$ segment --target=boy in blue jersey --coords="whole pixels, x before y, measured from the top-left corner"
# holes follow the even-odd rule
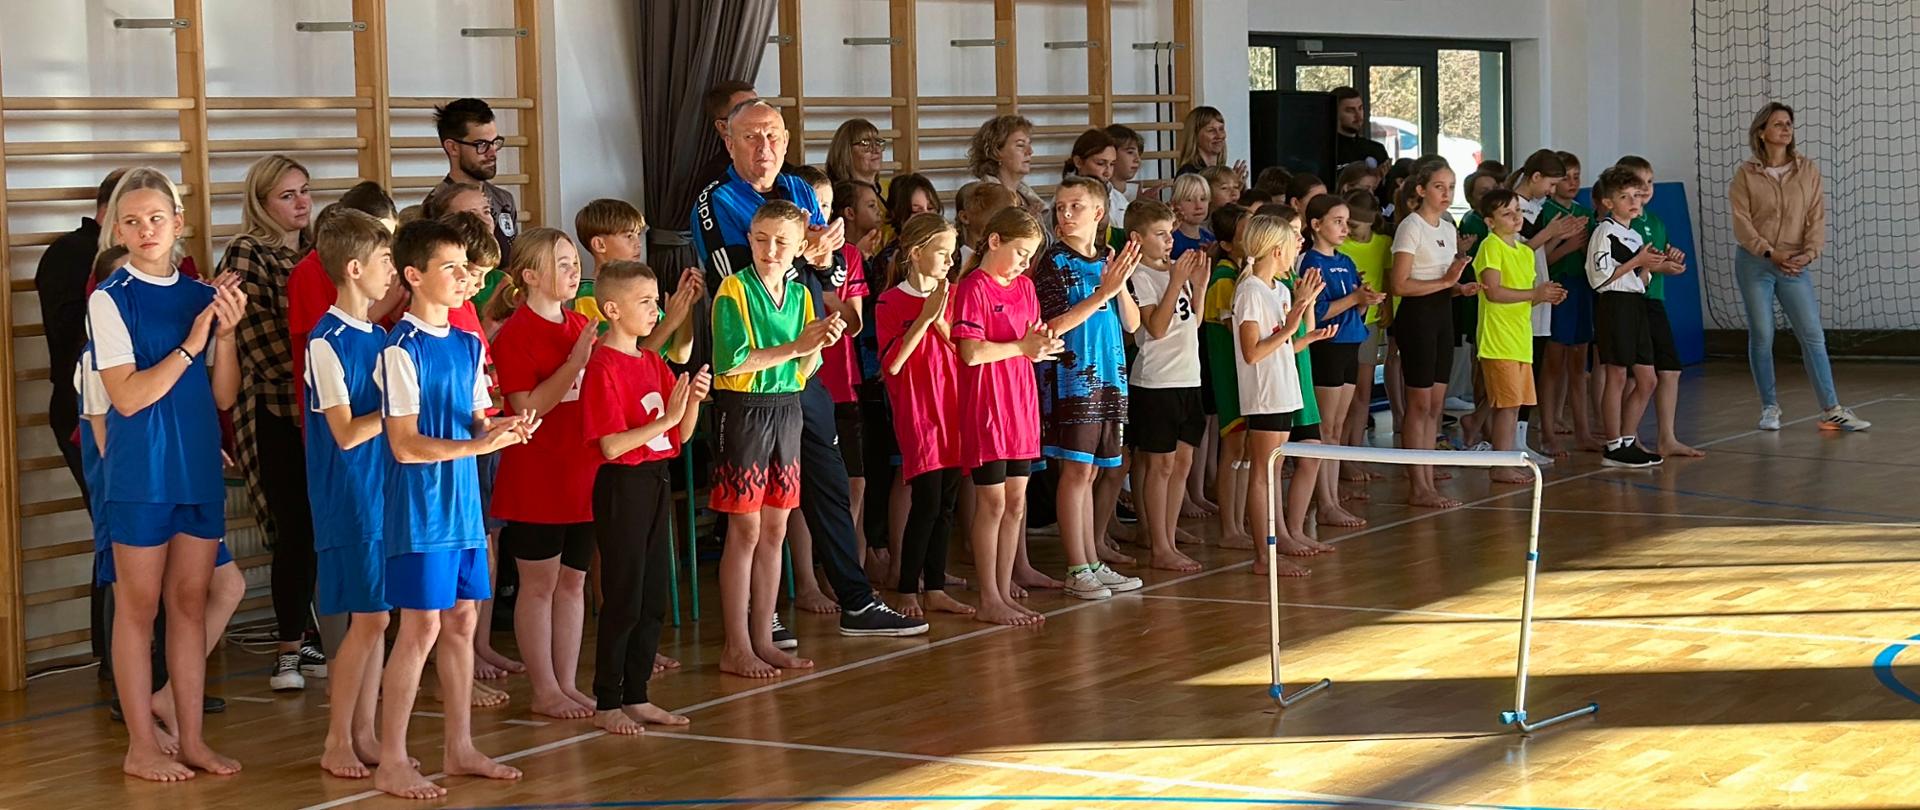
[[[376,762],[379,751],[374,726],[383,645],[390,608],[384,593],[385,556],[382,535],[387,446],[382,435],[381,397],[375,371],[387,341],[386,331],[367,319],[370,303],[383,299],[393,283],[391,236],[383,223],[364,212],[337,206],[324,210],[316,227],[316,248],[322,267],[338,292],[334,303],[311,329],[305,350],[305,407],[312,416],[305,419],[307,481],[312,510],[317,561],[317,604],[320,615],[351,614],[346,637],[332,650],[330,722],[320,765],[333,776],[357,779],[371,775],[366,762]]]
[[[422,776],[406,751],[406,734],[424,663],[437,642],[441,651],[436,663],[445,713],[443,773],[517,780],[521,772],[484,756],[475,747],[471,735],[472,641],[477,622],[476,601],[490,597],[485,530],[474,457],[526,440],[539,423],[530,413],[490,421],[484,413],[491,404],[481,344],[473,335],[450,325],[447,312],[464,301],[467,245],[459,233],[438,221],[423,220],[404,225],[393,238],[393,260],[412,295],[409,311],[391,332],[378,367],[386,441],[394,463],[387,465],[382,526],[386,602],[402,611],[400,626],[381,685],[386,704],[379,723],[380,749],[374,787],[402,798],[439,798],[447,792]]]
[[[1117,252],[1097,242],[1105,222],[1106,189],[1098,180],[1071,176],[1061,183],[1054,204],[1059,239],[1035,261],[1032,275],[1043,318],[1066,345],[1058,360],[1039,366],[1043,430],[1042,455],[1062,461],[1057,494],[1057,513],[1069,568],[1066,592],[1081,599],[1107,599],[1115,592],[1141,588],[1141,580],[1116,572],[1098,559],[1099,515],[1111,515],[1123,479],[1122,435],[1127,413],[1126,333],[1139,327],[1139,309],[1126,287],[1140,255],[1136,242]]]

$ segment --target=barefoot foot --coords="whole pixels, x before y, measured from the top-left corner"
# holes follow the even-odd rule
[[[1224,534],[1218,543],[1219,548],[1234,550],[1249,550],[1258,547],[1253,537],[1247,534]]]
[[[805,612],[817,614],[836,614],[840,612],[840,607],[835,601],[829,598],[817,588],[800,590],[794,601],[794,606]]]
[[[467,775],[499,780],[519,780],[523,774],[517,769],[498,762],[470,747],[460,750],[448,750],[442,769],[448,775]]]
[[[687,717],[669,712],[649,702],[650,703],[630,704],[622,707],[622,711],[637,722],[656,725],[683,726],[689,725],[690,721]]]
[[[1202,538],[1195,534],[1183,528],[1176,527],[1174,533],[1174,537],[1176,544],[1199,545],[1203,543]]]
[[[1282,557],[1278,559],[1276,571],[1280,577],[1296,578],[1310,575],[1310,570]],[[1264,555],[1255,557],[1252,573],[1261,576],[1266,576],[1268,572]]]
[[[991,604],[983,604],[979,610],[972,614],[974,620],[985,623],[1013,626],[1023,626],[1036,623],[1032,617],[1025,612],[1009,605]]]
[[[494,708],[506,705],[509,701],[510,697],[507,692],[488,685],[481,681],[475,680],[472,685],[469,704],[474,708]]]
[[[446,789],[426,779],[415,766],[403,764],[389,764],[378,767],[374,773],[373,782],[375,788],[396,797],[419,800],[440,798],[446,795]]]
[[[319,765],[328,773],[336,777],[346,779],[363,779],[371,776],[372,772],[364,762],[359,759],[351,743],[336,744],[330,743],[325,746]]]
[[[1109,536],[1101,539],[1096,545],[1096,553],[1099,561],[1112,565],[1118,565],[1131,566],[1137,564],[1135,558],[1121,551],[1118,546],[1113,536]],[[1132,538],[1128,538],[1128,542],[1132,542]]]
[[[123,772],[134,777],[157,782],[178,782],[194,778],[195,774],[192,768],[175,760],[157,749],[137,750],[130,748],[123,762]]]
[[[1176,549],[1155,549],[1151,555],[1150,564],[1152,568],[1180,572],[1192,572],[1201,570],[1201,564]]]
[[[536,715],[569,720],[588,718],[593,715],[593,710],[564,694],[552,695],[535,695],[532,706],[532,712]]]
[[[1446,509],[1456,508],[1462,505],[1460,501],[1443,496],[1434,491],[1425,493],[1414,493],[1409,499],[1409,504],[1416,507]]]
[[[220,754],[203,743],[197,746],[190,746],[183,744],[180,752],[177,756],[177,761],[197,770],[203,770],[216,775],[232,775],[241,771],[241,765],[238,761]]]
[[[930,591],[925,594],[926,609],[934,611],[962,615],[970,615],[976,612],[976,608],[951,597],[944,591]]]
[[[720,666],[721,672],[743,677],[760,679],[775,678],[781,671],[755,655],[749,650],[736,651],[732,649],[723,650]]]
[[[898,594],[894,602],[896,611],[910,618],[924,618],[918,594]]]
[[[768,664],[779,669],[810,669],[814,667],[814,662],[809,659],[797,657],[783,650],[769,646],[765,648],[756,648],[754,652],[756,656]]]
[[[478,661],[483,660],[489,664],[510,674],[520,674],[526,671],[525,665],[501,654],[489,647],[476,648],[476,666]]]
[[[1670,458],[1677,457],[1697,458],[1705,457],[1706,452],[1681,443],[1676,440],[1671,442],[1663,441],[1658,444],[1657,453],[1662,456]]]
[[[1064,583],[1048,576],[1031,567],[1017,568],[1012,572],[1012,582],[1016,585],[1024,588],[1042,590],[1059,590],[1064,588]]]
[[[1336,506],[1330,509],[1323,507],[1317,512],[1317,523],[1321,526],[1344,527],[1361,527],[1366,525],[1367,521],[1337,506]]]
[[[1512,468],[1497,468],[1489,473],[1490,482],[1501,484],[1532,484],[1532,477],[1529,472]]]
[[[619,708],[611,710],[598,710],[593,715],[592,721],[595,726],[615,735],[640,735],[644,730],[643,726]]]
[[[653,672],[656,674],[669,670],[678,669],[683,665],[677,660],[657,653],[653,665]]]
[[[483,658],[476,656],[474,660],[474,678],[478,680],[497,680],[507,677],[507,671],[490,663]]]

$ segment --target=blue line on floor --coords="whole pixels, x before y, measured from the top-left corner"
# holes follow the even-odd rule
[[[89,703],[71,706],[22,717],[0,723],[0,729],[91,710],[107,708],[111,700],[101,700]],[[273,668],[270,666],[230,673],[208,680],[207,686],[211,686],[241,677],[269,674]]]
[[[1755,499],[1737,496],[1679,489],[1615,478],[1600,477],[1591,480],[1653,492],[1740,503],[1749,505],[1786,508],[1810,512],[1865,517],[1902,522],[1912,522],[1920,518],[1913,515],[1895,515],[1883,513],[1838,509],[1798,503]]]
[[[1920,694],[1900,681],[1894,671],[1894,662],[1898,655],[1910,645],[1902,644],[1893,644],[1882,650],[1876,657],[1873,664],[1873,671],[1880,683],[1895,694],[1915,703],[1920,703]],[[1910,636],[1910,640],[1920,641],[1920,635]]]
[[[464,810],[611,810],[622,808],[680,807],[707,805],[805,804],[886,804],[928,802],[1032,802],[1279,806],[1286,807],[1362,807],[1379,806],[1379,800],[1357,797],[1352,801],[1235,797],[1052,795],[1008,795],[975,794],[967,795],[787,796],[729,797],[483,806],[475,806]],[[1571,808],[1488,804],[1466,804],[1458,806],[1488,810],[1575,810]]]

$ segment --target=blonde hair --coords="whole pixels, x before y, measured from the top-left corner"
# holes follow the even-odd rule
[[[969,172],[975,177],[982,179],[997,178],[1002,168],[997,153],[1014,134],[1021,132],[1031,133],[1033,126],[1032,122],[1023,116],[1010,114],[993,117],[983,122],[972,137],[967,154]]]
[[[503,267],[503,278],[486,304],[485,318],[496,321],[503,320],[524,302],[527,289],[524,272],[528,270],[552,271],[556,261],[556,245],[562,241],[572,244],[572,240],[563,230],[547,227],[535,227],[521,233],[515,238],[511,254]]]
[[[914,252],[930,244],[942,234],[957,234],[954,225],[940,215],[931,211],[912,216],[902,228],[897,237],[898,248],[895,260],[891,262],[887,272],[886,284],[889,289],[899,284],[907,276],[907,269],[915,259]]]
[[[1199,173],[1210,185],[1217,184],[1223,179],[1232,178],[1238,182],[1238,174],[1230,167],[1220,164],[1203,167]]]
[[[962,275],[979,267],[987,252],[991,237],[998,236],[1003,242],[1015,239],[1031,238],[1044,241],[1045,235],[1038,220],[1022,207],[1016,206],[1002,209],[984,224],[978,227],[979,233],[974,251],[962,271]]]
[[[184,209],[182,199],[175,185],[167,175],[154,167],[142,166],[127,171],[122,175],[112,191],[105,209],[105,217],[98,244],[99,250],[103,251],[119,246],[115,233],[121,202],[126,194],[139,190],[150,190],[162,193],[171,201],[175,215],[179,216]],[[173,253],[176,259],[182,254],[182,247],[176,235]]]
[[[755,212],[750,221],[750,227],[769,220],[800,225],[803,231],[807,228],[811,221],[808,213],[790,201],[784,200],[772,200],[761,205]],[[518,244],[516,239],[516,250]]]
[[[1290,245],[1297,251],[1301,241],[1300,233],[1292,223],[1281,217],[1269,214],[1257,214],[1248,219],[1243,226],[1238,245],[1246,258],[1243,274],[1250,272],[1256,263],[1279,248]]]
[[[836,130],[828,150],[826,161],[826,173],[833,183],[853,181],[852,168],[854,143],[860,140],[879,137],[879,129],[865,118],[852,118],[842,123]]]
[[[266,199],[287,171],[297,171],[310,180],[312,175],[303,164],[285,155],[273,154],[254,162],[249,168],[243,181],[246,193],[243,199],[241,233],[268,247],[281,248],[296,248],[300,246],[283,244],[286,229],[276,222],[266,209]],[[302,229],[300,237],[303,242],[311,239],[310,226]]]
[[[1796,120],[1795,112],[1791,106],[1777,101],[1770,101],[1755,114],[1748,132],[1748,140],[1749,146],[1757,161],[1764,165],[1767,158],[1766,145],[1763,139],[1763,133],[1773,114],[1777,112],[1785,112],[1788,116],[1790,124]],[[1785,152],[1790,162],[1798,157],[1796,144],[1790,142]]]
[[[1176,204],[1190,199],[1210,200],[1212,191],[1211,183],[1201,175],[1193,173],[1179,175],[1174,181],[1169,201]]]
[[[1212,123],[1225,121],[1224,116],[1216,108],[1209,106],[1199,106],[1192,109],[1186,117],[1178,141],[1180,143],[1179,166],[1185,166],[1200,162],[1201,158],[1198,141],[1199,132]],[[1224,163],[1225,156],[1223,152],[1213,163],[1218,164]]]

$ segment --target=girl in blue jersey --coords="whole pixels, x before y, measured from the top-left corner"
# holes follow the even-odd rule
[[[203,739],[201,712],[182,709],[177,719],[178,753],[170,758],[160,747],[151,713],[149,649],[154,618],[163,595],[167,605],[167,656],[175,707],[201,707],[204,689],[207,594],[224,525],[224,482],[221,468],[219,410],[231,407],[238,393],[239,376],[233,332],[247,304],[234,277],[224,277],[211,285],[183,277],[175,265],[176,240],[183,225],[181,200],[171,181],[156,169],[141,166],[126,173],[109,200],[103,248],[126,245],[129,262],[100,285],[88,300],[93,362],[109,401],[102,510],[114,548],[115,585],[114,671],[131,739],[123,768],[130,775],[155,781],[179,781],[193,777],[196,769],[224,775],[239,771],[239,763],[212,750]]]

